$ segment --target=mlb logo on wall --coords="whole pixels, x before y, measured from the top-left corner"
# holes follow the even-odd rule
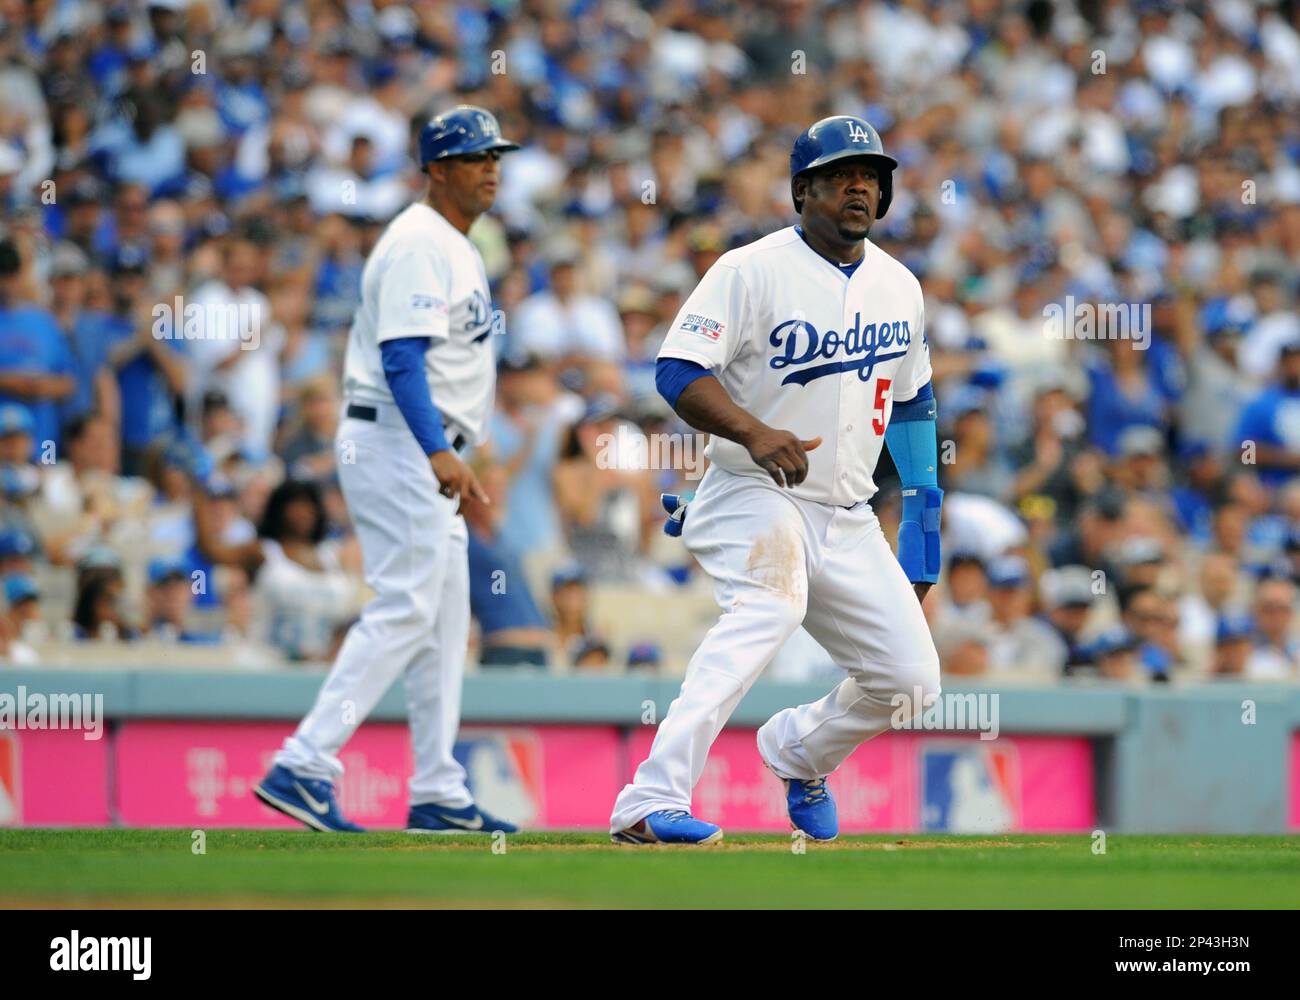
[[[21,821],[21,796],[18,741],[16,734],[11,732],[0,732],[0,826],[17,826]]]
[[[535,822],[543,811],[544,793],[542,766],[542,747],[536,734],[525,730],[463,730],[454,747],[453,755],[467,772],[469,789],[475,800],[484,810],[516,823],[525,825]]]
[[[979,741],[925,741],[922,745],[920,767],[922,815],[921,827],[924,832],[977,833],[1008,832],[1019,828],[1021,814],[1019,770],[1015,747]]]

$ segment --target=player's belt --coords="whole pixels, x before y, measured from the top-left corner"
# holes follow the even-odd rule
[[[378,418],[378,412],[377,407],[354,403],[349,403],[346,410],[346,417],[353,419],[357,419],[369,422],[376,422]],[[463,434],[458,434],[450,443],[454,451],[461,453],[467,444],[467,440]],[[444,424],[444,429],[451,430],[450,424]]]

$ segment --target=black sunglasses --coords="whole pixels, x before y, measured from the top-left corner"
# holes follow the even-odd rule
[[[501,159],[501,152],[498,150],[489,150],[479,152],[463,154],[454,158],[462,162],[477,164],[488,160],[497,161]]]

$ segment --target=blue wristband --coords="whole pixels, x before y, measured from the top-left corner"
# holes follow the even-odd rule
[[[943,490],[934,486],[922,486],[902,489],[902,512],[898,534],[898,560],[909,580],[915,583],[921,582],[934,583],[938,581],[941,566],[940,533],[940,518]]]
[[[886,442],[902,481],[902,512],[898,536],[898,560],[908,578],[913,583],[938,581],[941,563],[940,518],[943,492],[937,485],[937,441],[936,428],[937,408],[931,385],[927,382],[911,401],[895,404],[886,433]]]

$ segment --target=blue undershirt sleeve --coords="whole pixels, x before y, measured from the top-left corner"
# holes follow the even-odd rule
[[[713,374],[710,369],[698,363],[678,358],[659,358],[656,364],[656,387],[660,394],[675,411],[678,399],[687,385],[699,378]]]
[[[931,384],[927,382],[910,401],[894,404],[885,436],[888,448],[898,470],[901,482],[906,486],[937,486],[937,440],[936,429],[937,407]]]
[[[430,337],[408,337],[383,341],[380,346],[384,373],[396,404],[417,441],[427,456],[448,449],[441,415],[434,404],[425,369],[425,354],[431,343]]]

